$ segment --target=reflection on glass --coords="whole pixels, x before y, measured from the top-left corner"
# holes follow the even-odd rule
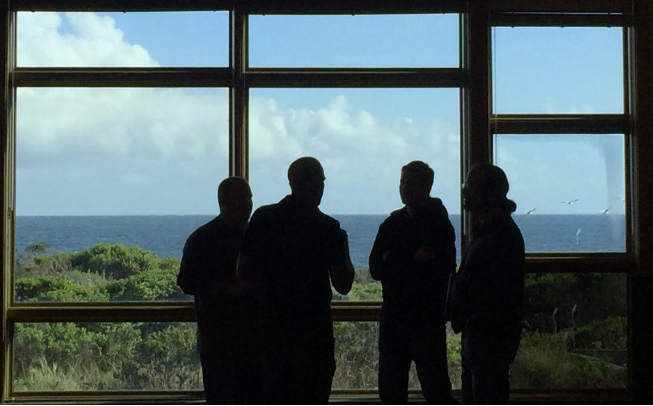
[[[18,12],[18,34],[17,67],[228,67],[228,12],[139,12],[117,13],[71,12]]]
[[[606,28],[574,27],[555,28],[527,27],[512,28],[506,27],[493,28],[493,57],[494,87],[493,108],[495,113],[554,113],[563,114],[620,113],[624,112],[623,91],[623,31],[621,27]]]
[[[624,252],[626,248],[625,217],[625,186],[624,135],[497,135],[495,139],[495,163],[504,169],[510,182],[509,197],[518,204],[514,217],[522,232],[528,252]]]
[[[217,185],[228,173],[228,97],[225,89],[139,89],[67,88],[47,89],[19,88],[17,102],[17,179],[15,292],[17,301],[78,301],[167,300],[180,298],[174,279],[185,240],[192,231],[218,213],[216,194]]]
[[[13,387],[16,392],[51,391],[143,390],[186,390],[203,388],[201,371],[198,353],[195,326],[191,323],[22,323],[16,325],[14,338]]]
[[[459,16],[455,14],[430,14],[426,15],[407,15],[303,16],[257,15],[249,17],[250,65],[254,67],[303,67],[356,68],[360,67],[381,68],[408,67],[459,67]]]
[[[398,189],[401,167],[412,160],[424,160],[435,170],[435,180],[431,195],[441,197],[451,214],[451,220],[455,227],[459,227],[460,187],[459,164],[460,160],[459,101],[457,89],[252,89],[250,97],[249,127],[250,133],[250,179],[255,207],[277,202],[290,192],[286,173],[291,162],[302,156],[314,156],[322,162],[326,178],[324,195],[320,207],[322,211],[338,219],[348,234],[351,257],[357,272],[356,285],[348,296],[348,300],[377,300],[381,299],[380,284],[371,280],[367,269],[369,254],[380,223],[393,211],[402,207]]]
[[[511,368],[511,387],[519,389],[588,388],[625,387],[627,382],[627,287],[625,274],[530,274],[526,276],[525,291],[525,327],[520,348],[515,361]]]

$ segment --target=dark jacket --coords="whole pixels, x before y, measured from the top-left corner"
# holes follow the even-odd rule
[[[439,198],[432,198],[410,218],[407,207],[394,211],[380,226],[370,256],[369,262],[371,277],[382,282],[383,296],[383,316],[419,320],[426,318],[442,318],[449,276],[456,268],[455,231],[448,217],[447,211]],[[413,261],[413,255],[423,247],[432,250],[435,255],[433,260],[424,263]]]
[[[463,330],[463,353],[475,363],[492,362],[504,362],[511,363],[514,359],[520,341],[521,333],[525,251],[523,238],[519,229],[511,217],[507,216],[504,220],[485,225],[467,246],[451,293],[450,304],[452,316],[452,325],[455,331]]]
[[[323,213],[316,207],[307,206],[289,194],[277,204],[263,206],[256,210],[252,217],[244,238],[242,252],[250,262],[250,271],[254,275],[244,275],[248,279],[258,279],[262,301],[262,310],[266,319],[280,321],[286,324],[301,325],[305,323],[323,323],[331,327],[330,306],[332,295],[329,269],[334,265],[345,262],[346,233],[341,229],[338,221]]]
[[[215,287],[217,283],[228,283],[236,281],[236,266],[244,228],[234,229],[224,224],[218,216],[193,232],[188,238],[184,247],[177,283],[183,292],[195,296],[195,300],[198,328],[198,338],[201,354],[209,353],[222,356],[233,356],[238,349],[244,348],[242,341],[238,338],[242,329],[241,324],[254,317],[253,302],[229,295],[217,293]]]

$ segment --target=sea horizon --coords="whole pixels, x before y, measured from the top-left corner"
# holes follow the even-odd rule
[[[15,233],[15,249],[19,253],[32,244],[46,243],[50,252],[82,251],[100,243],[121,243],[128,246],[136,245],[163,257],[181,257],[186,239],[198,227],[217,215],[183,215],[62,215],[16,216]],[[559,252],[563,253],[606,252],[625,252],[625,217],[621,214],[512,214],[524,236],[527,252],[536,253]],[[379,226],[388,214],[330,215],[339,220],[343,229],[347,231],[352,261],[356,267],[365,267]],[[457,258],[460,262],[461,220],[459,214],[449,214],[456,236]]]

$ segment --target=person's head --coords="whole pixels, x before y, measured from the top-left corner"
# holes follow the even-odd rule
[[[433,184],[434,176],[434,171],[425,163],[421,161],[413,161],[402,167],[401,174],[400,185],[399,189],[402,203],[408,206],[414,206],[422,201],[429,198],[430,192]]]
[[[245,224],[249,218],[252,210],[252,193],[248,183],[244,178],[234,176],[224,179],[220,184],[218,188],[218,201],[220,209],[220,216],[227,222],[235,226],[241,226]]]
[[[462,189],[463,203],[464,209],[470,211],[481,211],[495,209],[510,213],[515,211],[516,205],[513,201],[507,198],[507,194],[509,190],[509,183],[505,172],[497,166],[487,163],[478,163],[471,168],[467,175],[467,177]]]
[[[288,178],[291,190],[293,196],[297,197],[307,202],[312,205],[319,206],[323,194],[325,177],[323,167],[317,159],[312,157],[303,157],[294,161],[290,166],[288,170]]]

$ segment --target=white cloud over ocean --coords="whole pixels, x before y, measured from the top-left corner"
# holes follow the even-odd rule
[[[76,171],[95,172],[103,176],[104,189],[125,187],[125,192],[115,190],[115,194],[131,199],[133,194],[148,190],[148,185],[163,184],[159,177],[167,176],[167,182],[191,189],[197,186],[198,169],[217,161],[226,162],[228,155],[228,94],[226,89],[202,90],[187,89],[57,88],[20,88],[18,95],[18,149],[19,203],[29,212],[40,211],[38,200],[30,198],[44,187],[39,182],[57,183],[51,171],[62,171],[58,179],[67,180],[68,200],[57,203],[73,213],[86,179]],[[319,108],[280,105],[273,97],[252,97],[250,101],[250,175],[256,197],[277,196],[287,192],[286,168],[298,156],[313,155],[322,160],[327,172],[329,198],[324,201],[331,212],[387,212],[395,207],[400,166],[413,159],[425,159],[434,166],[439,175],[447,172],[450,193],[458,193],[458,126],[438,120],[421,120],[398,116],[377,117],[362,104],[352,105],[344,93],[325,101]],[[112,18],[91,13],[21,13],[19,41],[19,66],[158,66],[156,60],[142,46],[125,42],[123,33]],[[166,212],[197,212],[197,207],[183,207],[175,202],[180,190],[157,190],[166,196],[170,206]],[[133,196],[138,212],[148,211],[148,196]],[[205,185],[214,185],[228,173],[205,173]],[[95,205],[92,195],[84,194],[84,211]],[[347,200],[354,190],[367,197]],[[215,209],[213,199],[199,206]],[[34,175],[49,170],[50,176]],[[380,191],[385,195],[380,199],[374,194]],[[376,203],[371,206],[365,203],[366,198]],[[48,201],[48,212],[54,210]],[[169,168],[178,168],[172,175]]]
[[[204,214],[216,212],[215,187],[228,173],[228,93],[227,89],[69,88],[20,88],[18,93],[17,206],[19,214]],[[337,214],[387,213],[400,205],[397,191],[400,167],[415,158],[428,162],[437,173],[433,194],[443,198],[451,213],[459,213],[460,163],[460,133],[458,116],[434,107],[439,103],[457,106],[457,96],[441,98],[439,91],[415,93],[415,89],[338,89],[327,93],[317,88],[297,96],[295,89],[257,89],[250,97],[249,115],[250,149],[250,177],[256,206],[273,202],[288,192],[286,169],[293,159],[306,155],[315,156],[323,162],[328,180],[322,210]],[[511,195],[522,209],[538,207],[537,213],[560,212],[564,194],[575,194],[592,205],[572,207],[592,213],[605,206],[605,195],[620,195],[624,181],[609,174],[623,170],[623,163],[608,163],[616,152],[613,142],[599,150],[591,142],[566,144],[555,141],[542,144],[530,137],[519,143],[505,143],[496,153],[511,178]],[[142,44],[130,43],[113,18],[92,13],[20,13],[18,66],[125,67],[159,67],[157,60]],[[591,106],[579,105],[578,112],[592,112]],[[541,203],[548,197],[552,202],[546,210]]]

